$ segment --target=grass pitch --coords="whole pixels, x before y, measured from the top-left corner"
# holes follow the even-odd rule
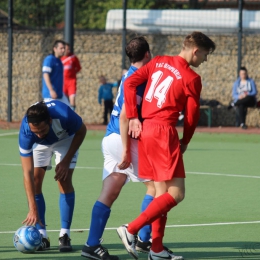
[[[196,133],[184,155],[185,166],[187,174],[186,181],[186,199],[168,214],[167,228],[165,232],[164,243],[176,253],[182,255],[187,259],[260,259],[260,208],[259,203],[260,193],[259,148],[260,139],[258,135],[218,134]],[[100,131],[89,131],[81,148],[78,162],[73,179],[76,195],[76,201],[71,236],[74,251],[70,253],[59,253],[58,248],[58,239],[60,224],[58,204],[59,194],[57,185],[54,180],[54,170],[48,171],[45,178],[43,188],[47,208],[46,219],[49,236],[51,240],[51,250],[32,254],[22,254],[15,249],[12,242],[13,234],[21,225],[27,214],[27,204],[25,192],[23,186],[23,179],[19,156],[17,131],[8,131],[0,130],[0,163],[1,179],[0,186],[1,190],[0,203],[0,259],[85,259],[80,256],[81,249],[87,238],[90,224],[92,206],[100,193],[101,185],[103,159],[101,151],[101,142],[104,132]],[[117,235],[115,230],[119,225],[129,222],[139,214],[140,207],[145,191],[144,185],[140,183],[129,183],[123,189],[118,199],[114,204],[103,236],[104,240],[103,245],[109,249],[110,254],[116,254],[122,259],[130,259]],[[139,253],[139,259],[147,259],[147,255]]]

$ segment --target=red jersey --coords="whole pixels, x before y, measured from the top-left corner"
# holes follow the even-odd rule
[[[68,54],[70,55],[61,57],[61,60],[63,64],[64,72],[64,78],[76,79],[76,74],[81,70],[81,66],[79,61],[77,57],[73,54]]]
[[[129,118],[137,118],[138,116],[136,106],[136,87],[147,81],[147,83],[143,98],[142,109],[142,116],[145,120],[149,120],[176,125],[179,116],[179,112],[185,110],[183,138],[182,140],[183,144],[188,144],[194,132],[199,119],[199,106],[200,94],[202,87],[200,76],[190,68],[186,60],[179,56],[157,56],[144,66],[139,69],[125,81],[124,86],[125,104],[127,116]]]

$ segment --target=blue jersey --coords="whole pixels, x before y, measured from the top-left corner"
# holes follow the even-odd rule
[[[107,136],[113,133],[116,133],[120,135],[120,125],[119,121],[120,115],[124,101],[124,83],[125,79],[132,75],[137,69],[136,67],[132,66],[131,66],[127,72],[122,78],[121,83],[119,87],[118,92],[114,106],[111,114],[110,121],[107,127],[106,136]],[[137,101],[137,107],[139,116],[139,120],[142,122],[143,121],[141,117],[141,105],[146,83],[142,84],[143,85],[138,86],[136,95]]]
[[[113,99],[113,95],[112,88],[114,87],[118,87],[117,82],[113,83],[107,83],[100,86],[98,93],[98,101],[100,105],[102,100],[102,99],[107,100],[111,100]]]
[[[70,107],[63,103],[59,101],[55,100],[50,100],[52,101],[46,102],[50,116],[52,120],[49,132],[45,138],[41,139],[37,137],[37,135],[32,132],[28,124],[27,117],[25,116],[22,121],[19,133],[19,145],[20,155],[24,157],[32,156],[32,149],[34,144],[36,143],[44,145],[50,145],[55,143],[61,140],[65,139],[74,134],[79,130],[82,125],[82,121],[81,117],[74,112]]]
[[[57,94],[58,99],[62,98],[63,94],[63,65],[60,59],[55,57],[54,55],[50,54],[44,59],[42,69],[42,73],[47,73],[49,74],[51,83],[53,88]],[[47,98],[51,98],[49,90],[45,82],[44,78],[42,78],[42,96],[44,99]]]

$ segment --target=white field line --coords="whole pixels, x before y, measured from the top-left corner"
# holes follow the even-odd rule
[[[215,173],[199,172],[187,172],[185,173],[192,174],[204,175],[219,176],[234,177],[249,178],[260,178],[260,176],[244,175],[231,174]]]
[[[244,222],[229,222],[211,223],[193,224],[175,225],[166,225],[166,228],[176,228],[191,227],[195,227],[212,226],[216,226],[233,225],[251,224],[260,224],[260,221],[248,221]],[[72,232],[78,232],[89,231],[89,229],[71,229]],[[16,231],[0,231],[0,234],[14,233]],[[105,228],[105,230],[115,230],[118,228],[116,227],[113,227],[109,228]],[[61,230],[48,230],[48,232],[58,232]]]
[[[76,166],[77,169],[96,169],[99,170],[104,168],[101,167],[86,167]],[[17,166],[21,167],[21,164],[12,164],[0,163],[0,166],[8,166],[17,167]],[[52,167],[55,167],[55,165],[52,165]]]
[[[13,132],[9,133],[4,133],[0,134],[0,138],[2,136],[15,135],[20,133],[18,132]]]
[[[232,174],[216,173],[198,172],[192,172],[188,171],[185,173],[190,174],[204,175],[217,176],[234,177],[247,178],[260,179],[260,176],[248,175],[242,175]],[[76,166],[76,169],[87,169],[100,170],[104,169],[101,167],[94,167],[80,166]],[[0,163],[0,166],[12,166],[14,167],[21,166],[21,164],[10,164]],[[52,167],[55,167],[55,165],[52,165]]]

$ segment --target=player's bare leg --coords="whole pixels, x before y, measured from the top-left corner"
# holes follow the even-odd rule
[[[168,254],[169,258],[170,259],[183,259],[182,256],[176,256],[172,251],[167,248],[163,246],[163,240],[166,222],[167,222],[167,211],[166,213],[162,215],[158,218],[152,223],[152,237],[153,241],[152,246],[150,252],[150,259],[159,259],[167,257]],[[154,182],[154,184],[156,188],[156,198],[160,197],[161,196],[166,193],[170,194],[172,196],[176,203],[178,203],[182,201],[184,197],[184,179],[182,178],[175,178],[171,180],[164,182]]]
[[[74,110],[75,110],[76,106],[76,94],[73,94],[69,96],[69,100],[71,108]]]
[[[152,247],[150,253],[150,259],[183,259],[183,257],[173,255],[173,253],[166,250],[163,246],[162,240],[164,235],[164,231],[166,223],[167,217],[167,213],[171,208],[175,206],[184,199],[185,187],[183,178],[176,178],[165,182],[154,182],[156,190],[156,197],[150,204],[144,212],[137,218],[128,225],[128,227],[124,226],[118,227],[117,232],[121,234],[121,238],[128,252],[135,258],[138,257],[134,249],[135,239],[133,235],[135,234],[145,225],[152,223],[152,230],[153,240]],[[164,214],[161,212],[165,212]]]
[[[46,167],[35,167],[34,170],[34,178],[35,190],[35,194],[37,195],[42,193],[42,186],[43,180],[45,175]]]
[[[100,196],[94,205],[92,211],[92,216],[89,234],[86,244],[82,248],[81,256],[92,259],[97,259],[118,260],[119,258],[115,256],[109,254],[107,249],[102,246],[100,240],[102,236],[108,219],[110,215],[110,209],[112,205],[117,198],[120,192],[126,181],[127,175],[120,173],[113,172],[103,180],[103,184]]]
[[[66,194],[64,193],[69,193],[74,192],[74,188],[72,182],[72,178],[74,170],[75,169],[69,169],[68,175],[66,179],[64,180],[66,181],[62,180],[56,181],[58,182],[58,186],[61,193]]]
[[[150,252],[151,244],[152,246],[151,240],[151,236],[152,230],[151,225],[147,225],[143,227],[139,230],[139,232],[137,238],[135,249],[139,252],[148,254]],[[149,205],[153,200],[155,196],[155,191],[154,182],[152,181],[146,181],[148,182],[143,182],[146,187],[146,193],[143,199],[141,206],[141,212],[143,212]]]
[[[155,197],[156,190],[155,189],[154,182],[152,181],[146,181],[148,182],[143,182],[147,189],[146,194],[151,196]]]
[[[127,177],[125,174],[119,173],[113,172],[115,173],[110,174],[108,177],[103,180],[103,184],[101,193],[98,199],[98,201],[102,202],[104,204],[109,207],[111,207],[114,202],[117,198],[120,193],[121,190],[125,183]]]
[[[184,199],[185,193],[185,179],[183,178],[173,178],[173,179],[168,181],[162,182],[154,182],[154,183],[156,190],[156,196],[154,197],[158,197],[166,192],[168,192],[174,199],[177,203],[179,203]]]

